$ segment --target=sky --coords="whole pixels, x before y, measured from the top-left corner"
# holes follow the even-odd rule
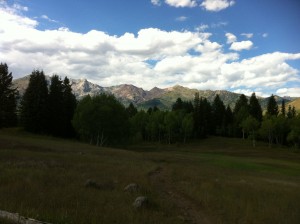
[[[300,96],[300,0],[294,0],[125,0],[75,0],[0,0],[0,62],[7,63],[15,79],[28,75],[35,69],[43,70],[47,75],[57,74],[62,77],[66,76],[76,79],[86,79],[101,86],[112,86],[122,84],[131,84],[149,90],[154,87],[164,88],[178,85],[201,90],[227,90],[248,95],[255,91],[257,96],[268,96],[272,94],[283,96]]]

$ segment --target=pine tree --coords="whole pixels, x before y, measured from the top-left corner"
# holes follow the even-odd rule
[[[48,105],[48,93],[47,82],[43,71],[34,70],[30,76],[29,84],[23,96],[21,103],[21,121],[24,128],[28,131],[36,133],[48,133]]]
[[[132,101],[126,109],[126,113],[127,112],[129,118],[130,118],[136,115],[138,111],[137,112],[137,108],[133,105]]]
[[[270,116],[277,116],[279,112],[278,110],[278,106],[276,101],[274,95],[272,94],[268,101],[267,108],[267,115]]]
[[[249,114],[254,118],[261,123],[262,121],[262,109],[260,104],[259,103],[258,99],[256,97],[255,93],[253,93],[250,98],[249,103]]]
[[[286,100],[282,99],[281,109],[281,113],[285,118],[286,114],[286,108],[285,101]]]
[[[0,67],[0,128],[5,127],[9,127],[17,125],[16,103],[17,91],[12,85],[12,73],[9,73],[7,64],[2,64],[1,62]]]
[[[288,107],[287,118],[291,119],[294,118],[292,108],[290,104]]]
[[[47,116],[49,120],[48,129],[49,134],[56,136],[62,136],[64,130],[62,130],[62,125],[64,121],[64,117],[63,115],[64,111],[63,92],[63,87],[61,79],[56,75],[53,75],[51,79],[49,90],[48,105],[48,116]]]
[[[214,132],[217,134],[224,134],[222,129],[224,129],[224,123],[225,109],[226,111],[225,106],[223,102],[220,98],[218,94],[217,94],[212,104],[212,115],[214,119],[213,120],[213,125],[212,123],[213,128],[213,132]]]
[[[75,95],[73,94],[71,85],[69,80],[66,76],[63,81],[63,109],[64,107],[63,114],[62,133],[62,137],[71,137],[75,136],[75,131],[71,122],[73,118],[75,110],[77,105],[77,101]]]
[[[235,135],[237,136],[241,136],[242,133],[244,138],[244,131],[241,127],[242,122],[249,116],[249,111],[248,100],[244,94],[241,94],[236,104],[234,110],[234,123]]]
[[[232,131],[233,127],[233,123],[234,119],[233,113],[229,105],[228,105],[225,112],[224,123],[226,129],[226,133],[224,133],[228,136],[232,136],[233,135]]]

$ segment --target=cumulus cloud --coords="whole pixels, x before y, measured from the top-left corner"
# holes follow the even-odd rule
[[[253,33],[242,33],[241,35],[249,39],[253,37]]]
[[[235,1],[231,0],[204,0],[201,5],[202,7],[203,8],[208,11],[212,11],[217,12],[225,9],[229,7],[234,5],[235,3]]]
[[[239,51],[244,50],[248,50],[252,48],[253,46],[253,42],[248,40],[249,41],[233,42],[231,45],[230,49],[232,50]]]
[[[197,4],[196,0],[165,0],[165,3],[171,6],[179,8],[177,7],[196,7],[197,5]]]
[[[261,89],[236,89],[232,90],[232,91],[239,94],[243,94],[247,96],[251,96],[254,92],[256,96],[263,97],[269,97],[270,95],[271,94],[267,94],[263,92],[261,92]]]
[[[160,0],[151,0],[151,2],[153,5],[160,6],[161,4]]]
[[[155,28],[142,29],[136,33],[125,33],[119,36],[111,35],[94,29],[86,33],[71,32],[66,26],[59,29],[42,31],[37,29],[38,21],[21,15],[4,7],[0,7],[1,34],[0,39],[0,61],[7,63],[15,78],[30,74],[33,69],[43,69],[48,76],[54,73],[62,76],[67,75],[72,78],[85,78],[102,86],[109,86],[127,83],[150,89],[155,86],[162,87],[168,87],[176,84],[180,84],[191,88],[206,89],[262,89],[261,93],[265,92],[264,89],[273,90],[288,88],[286,83],[300,83],[299,71],[287,63],[290,60],[300,60],[300,53],[295,54],[275,52],[241,60],[238,52],[226,52],[223,45],[210,39],[212,34],[200,30],[192,31],[167,31]],[[236,42],[236,38],[232,38],[229,44],[240,43]]]
[[[16,4],[15,2],[15,5],[14,3],[12,8],[16,9],[14,10],[24,11],[28,11],[29,10],[28,7],[20,5],[21,4]]]
[[[227,44],[232,44],[230,43],[236,42],[237,38],[234,34],[230,33],[226,33],[225,35],[227,38]]]
[[[227,83],[231,83],[230,88],[237,88],[244,87],[254,89],[252,88],[273,89],[279,88],[290,82],[300,82],[299,74],[298,70],[288,65],[286,61],[291,60],[300,60],[300,53],[295,54],[276,52],[273,53],[265,54],[250,58],[239,61],[223,64],[221,71],[222,75],[227,78]]]
[[[299,97],[300,95],[300,88],[298,87],[294,87],[296,88],[282,88],[277,90],[276,93],[278,95],[283,97],[284,96],[295,97]]]

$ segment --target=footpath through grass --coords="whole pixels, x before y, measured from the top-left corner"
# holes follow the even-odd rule
[[[300,223],[300,154],[283,148],[270,149],[262,143],[258,143],[258,147],[253,149],[250,142],[238,139],[212,138],[184,145],[172,145],[144,144],[122,149],[100,148],[76,142],[32,135],[16,130],[0,130],[0,209],[17,213],[24,216],[53,223],[78,223],[83,224],[96,223],[222,223]],[[149,200],[148,207],[141,209],[135,209],[132,204],[136,197],[141,195],[147,196]],[[124,192],[124,187],[130,183],[137,183],[140,187],[140,191],[131,193]],[[89,179],[97,182],[98,188],[84,186]]]

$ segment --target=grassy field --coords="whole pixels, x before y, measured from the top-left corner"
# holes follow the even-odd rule
[[[289,223],[300,223],[300,153],[292,151],[286,148],[275,148],[271,149],[263,143],[258,143],[258,147],[253,149],[250,142],[238,139],[212,138],[183,145],[176,145],[142,144],[123,149],[99,148],[72,141],[66,141],[53,138],[30,135],[18,130],[0,130],[0,209],[17,213],[24,216],[53,223],[78,223],[83,224],[96,223],[202,223],[206,224],[223,223],[269,223],[276,224]],[[131,206],[136,197],[142,195],[148,197],[149,201],[147,208],[137,209]],[[131,183],[137,183],[140,187],[139,192],[124,192],[124,187]],[[97,187],[85,187],[86,182],[90,179],[97,182]]]

